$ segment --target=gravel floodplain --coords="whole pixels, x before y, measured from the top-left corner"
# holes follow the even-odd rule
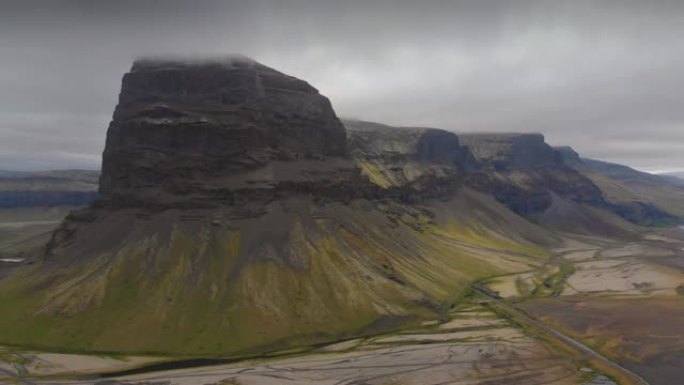
[[[538,340],[525,334],[522,330],[499,318],[484,306],[466,311],[454,311],[450,320],[435,323],[413,332],[359,339],[328,345],[310,353],[284,358],[248,361],[231,364],[155,372],[96,380],[92,378],[79,380],[79,374],[133,368],[160,358],[140,357],[128,360],[109,358],[94,359],[88,356],[30,353],[14,353],[20,365],[4,365],[13,368],[32,384],[111,385],[208,385],[227,384],[256,385],[316,384],[421,385],[454,384],[510,384],[514,385],[547,384],[604,384],[601,376],[590,369],[581,370],[573,358],[554,351]],[[68,373],[72,376],[55,378],[54,374]]]

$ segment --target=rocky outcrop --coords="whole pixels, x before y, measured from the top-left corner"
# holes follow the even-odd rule
[[[541,169],[539,168],[557,167],[563,163],[557,153],[546,143],[543,135],[538,133],[526,134],[514,134],[504,133],[502,134],[459,134],[462,143],[468,147],[478,161],[487,167],[495,171]]]
[[[461,145],[458,137],[454,133],[439,129],[421,128],[394,127],[368,122],[348,120],[344,122],[348,133],[349,151],[355,163],[361,170],[362,175],[378,188],[381,196],[392,197],[397,192],[402,196],[413,195],[415,199],[409,199],[415,201],[421,197],[437,197],[452,194],[457,187],[463,184],[467,162],[470,158],[470,153]]]
[[[384,159],[388,161],[413,161],[425,164],[435,164],[448,166],[462,170],[470,154],[460,143],[459,137],[455,134],[445,130],[429,128],[394,127],[368,122],[348,120],[343,123],[348,131],[350,152],[355,159],[363,160]]]
[[[545,142],[543,134],[465,134],[460,136],[461,140],[472,152],[479,165],[479,171],[470,176],[470,184],[480,190],[488,192],[517,213],[528,216],[540,213],[550,208],[553,200],[552,193],[575,202],[599,206],[605,205],[600,189],[588,179],[564,163],[562,156]]]
[[[565,164],[571,167],[575,168],[582,165],[582,161],[579,154],[570,146],[559,146],[553,148],[559,155]]]
[[[217,196],[234,194],[238,189],[272,189],[282,182],[307,182],[324,178],[323,174],[345,167],[346,137],[344,128],[336,116],[328,100],[306,82],[286,75],[244,57],[232,57],[224,60],[206,62],[192,61],[138,60],[123,78],[119,102],[108,130],[100,186],[101,204],[136,206],[164,202],[169,205],[211,200]],[[302,170],[301,162],[320,162],[311,170]],[[258,173],[269,166],[279,170]],[[307,171],[315,171],[318,176],[302,175]]]
[[[530,215],[543,211],[551,205],[551,192],[576,202],[605,206],[601,191],[587,178],[564,162],[563,155],[546,144],[542,134],[455,134],[444,130],[425,128],[398,128],[355,121],[346,121],[347,131],[335,114],[328,100],[309,84],[243,57],[214,61],[138,60],[123,78],[120,96],[107,136],[97,207],[106,208],[186,209],[225,206],[263,205],[290,195],[304,195],[336,200],[392,198],[414,202],[421,199],[448,196],[464,184],[491,194],[519,214]]]

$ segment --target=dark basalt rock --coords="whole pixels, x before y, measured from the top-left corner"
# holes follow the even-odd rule
[[[553,148],[558,153],[565,164],[569,166],[574,168],[582,165],[582,161],[579,154],[572,148],[568,146],[561,146]]]
[[[436,129],[427,129],[422,134],[417,144],[417,151],[416,156],[418,160],[423,161],[441,164],[449,164],[461,166],[466,157],[466,153],[460,145],[458,137],[454,134],[447,131]]]
[[[562,158],[546,143],[543,135],[538,133],[526,134],[506,134],[459,134],[460,141],[469,148],[479,162],[497,171],[512,170],[524,170],[558,166],[562,164]]]
[[[244,57],[231,57],[213,61],[177,60],[138,60],[123,78],[119,101],[108,129],[98,196],[89,209],[68,217],[54,233],[45,253],[46,259],[53,259],[71,245],[77,246],[88,243],[78,234],[93,221],[106,220],[125,211],[133,223],[169,210],[211,210],[221,208],[235,218],[254,218],[264,215],[270,202],[290,196],[302,195],[315,199],[349,200],[355,197],[376,194],[371,185],[364,180],[348,155],[345,129],[335,114],[329,100],[306,82],[284,74]]]
[[[118,104],[108,130],[99,191],[103,200],[124,200],[127,195],[139,200],[153,200],[161,194],[179,197],[199,192],[198,185],[209,179],[228,177],[264,167],[273,161],[319,160],[346,156],[346,135],[328,100],[309,84],[243,57],[235,57],[217,61],[185,61],[141,60],[135,62],[130,72],[124,76]]]
[[[606,205],[601,190],[587,178],[565,163],[563,154],[548,145],[541,134],[506,134],[465,134],[459,136],[462,142],[467,145],[480,165],[480,171],[470,176],[470,184],[480,190],[491,194],[514,211],[523,215],[532,215],[543,212],[552,205],[552,192],[575,202],[584,203],[602,207]]]
[[[466,147],[461,146],[459,138],[455,133],[440,129],[430,128],[395,127],[380,124],[360,121],[346,120],[344,124],[348,131],[350,152],[354,159],[363,160],[372,160],[381,159],[387,162],[413,161],[423,163],[450,166],[461,170],[470,154]]]
[[[600,189],[579,172],[565,164],[562,156],[545,142],[542,134],[457,134],[440,129],[395,127],[360,121],[344,121],[348,131],[350,152],[355,160],[381,166],[386,174],[390,174],[391,180],[405,187],[402,196],[411,196],[409,187],[422,193],[413,198],[449,196],[456,188],[465,185],[490,194],[517,213],[528,216],[543,212],[551,206],[553,193],[572,201],[604,207],[605,203]],[[405,174],[416,173],[416,162],[423,175],[408,181]],[[389,193],[393,189],[386,189],[385,194]]]

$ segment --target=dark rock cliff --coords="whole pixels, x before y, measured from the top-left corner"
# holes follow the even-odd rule
[[[543,135],[537,133],[527,134],[504,133],[500,134],[463,134],[459,135],[463,144],[469,147],[476,159],[488,168],[496,171],[537,169],[562,166],[562,161],[558,154],[546,143]]]
[[[235,57],[212,62],[148,60],[136,61],[130,72],[124,76],[119,101],[108,131],[100,185],[101,200],[122,204],[138,204],[163,201],[173,202],[195,200],[200,196],[220,195],[239,186],[244,187],[249,183],[273,186],[288,170],[284,170],[275,176],[260,175],[251,180],[234,180],[236,175],[248,173],[278,162],[325,161],[331,158],[344,158],[346,154],[346,135],[328,100],[306,82],[283,74],[246,58]],[[290,182],[296,177],[284,177]]]
[[[472,185],[495,196],[500,201],[521,215],[532,215],[543,212],[552,205],[552,193],[575,202],[601,206],[605,205],[600,189],[587,178],[566,164],[561,155],[545,142],[543,134],[466,134],[460,136],[461,140],[472,152],[479,164],[479,172],[473,173],[470,179]]]
[[[463,185],[468,170],[471,164],[472,156],[466,147],[462,146],[457,135],[445,130],[429,128],[394,127],[368,122],[347,119],[344,123],[347,129],[349,152],[354,162],[361,170],[362,176],[373,186],[374,198],[397,198],[403,201],[414,202],[427,198],[443,198],[452,195],[458,187]]]

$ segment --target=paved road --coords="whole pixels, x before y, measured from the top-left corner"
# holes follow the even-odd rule
[[[583,353],[588,358],[599,361],[608,366],[621,373],[630,380],[633,385],[650,385],[647,381],[637,374],[623,367],[611,360],[605,357],[584,344],[560,332],[554,328],[540,321],[530,317],[525,313],[506,303],[495,296],[492,292],[477,285],[472,285],[473,289],[479,293],[484,295],[514,316],[518,320],[532,325],[540,329]]]

